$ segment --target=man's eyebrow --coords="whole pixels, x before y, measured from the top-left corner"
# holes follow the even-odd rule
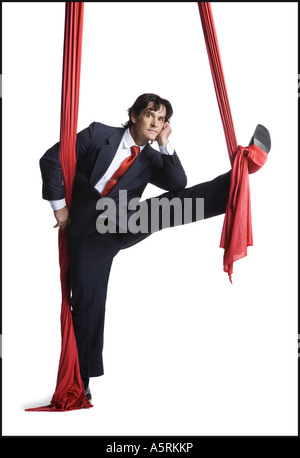
[[[158,110],[148,109],[144,111],[146,112],[144,113],[157,113]],[[161,115],[162,118],[164,118],[166,117]]]

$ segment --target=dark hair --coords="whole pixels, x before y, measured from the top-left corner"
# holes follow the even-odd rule
[[[173,114],[173,109],[170,102],[167,100],[162,98],[155,94],[150,93],[146,93],[138,97],[134,103],[128,110],[129,119],[123,126],[127,128],[133,125],[131,118],[132,114],[139,115],[143,109],[145,109],[151,101],[153,104],[153,110],[158,111],[162,105],[166,108],[166,114],[165,121],[168,122]]]

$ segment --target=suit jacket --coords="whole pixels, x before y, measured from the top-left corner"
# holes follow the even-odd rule
[[[96,226],[96,220],[100,212],[95,205],[102,196],[94,187],[99,180],[107,170],[115,155],[126,129],[108,126],[94,121],[90,126],[77,134],[76,147],[76,154],[77,160],[71,209],[71,222],[69,234],[69,247],[75,249]],[[187,183],[186,175],[176,152],[172,155],[164,155],[147,144],[145,148],[141,151],[132,165],[118,181],[107,196],[114,200],[118,212],[119,190],[127,190],[127,202],[136,197],[140,198],[148,183],[153,184],[167,191],[176,192],[185,187]],[[43,183],[42,195],[45,200],[58,200],[64,198],[64,189],[59,154],[59,141],[44,154],[40,161],[40,165]]]

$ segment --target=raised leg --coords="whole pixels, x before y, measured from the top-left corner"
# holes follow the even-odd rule
[[[123,235],[122,245],[122,249],[127,248],[143,240],[154,232],[170,227],[186,224],[219,215],[225,213],[229,193],[231,172],[230,171],[212,180],[186,188],[175,193],[169,192],[164,193],[159,196],[145,200],[140,203],[140,207],[137,213],[133,212],[128,221],[129,230]],[[130,219],[139,214],[146,222],[146,229],[145,224],[141,224],[141,230],[134,233],[130,231]],[[175,204],[173,205],[164,205],[164,202]],[[163,214],[169,212],[169,215]],[[135,227],[137,230],[137,223]]]

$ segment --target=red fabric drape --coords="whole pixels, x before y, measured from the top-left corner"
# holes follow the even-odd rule
[[[84,2],[66,2],[65,9],[65,25],[62,90],[60,137],[60,155],[67,207],[71,207],[72,194],[76,163],[76,144],[79,98],[83,21]],[[50,405],[25,410],[32,411],[66,411],[92,407],[85,395],[80,373],[78,355],[70,305],[69,256],[67,245],[68,229],[60,230],[58,236],[60,273],[62,297],[61,314],[61,352],[58,370],[57,383]]]
[[[198,2],[199,11],[208,55],[212,75],[227,146],[232,169],[230,189],[222,232],[220,245],[224,250],[223,268],[228,274],[232,282],[233,262],[247,255],[247,247],[253,245],[249,176],[248,174],[256,171],[267,161],[267,154],[255,145],[251,145],[247,147],[238,146],[235,133],[224,76],[217,36],[213,18],[211,6],[209,2]]]

